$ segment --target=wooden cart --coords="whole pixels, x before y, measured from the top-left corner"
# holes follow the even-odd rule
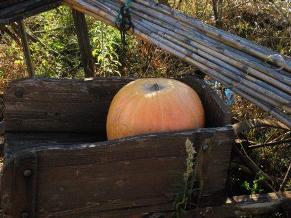
[[[114,95],[121,87],[132,80],[128,78],[108,78],[83,81],[69,80],[39,79],[27,79],[13,82],[6,91],[4,98],[5,102],[5,111],[4,115],[6,127],[5,157],[2,181],[2,190],[1,199],[3,214],[7,217],[125,217],[156,212],[173,212],[185,194],[185,173],[193,170],[193,190],[192,203],[201,206],[211,206],[224,204],[226,197],[225,189],[234,134],[232,127],[227,125],[231,122],[229,112],[218,96],[202,81],[192,76],[186,76],[179,79],[192,87],[199,93],[206,111],[206,128],[171,133],[151,134],[110,141],[105,141],[105,124],[108,107]],[[192,153],[194,166],[189,168],[189,148]]]

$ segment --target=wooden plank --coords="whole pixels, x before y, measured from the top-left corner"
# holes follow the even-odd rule
[[[7,131],[16,131],[69,132],[85,132],[96,133],[105,136],[105,129],[106,115],[111,101],[113,97],[122,86],[128,83],[131,79],[118,78],[112,79],[102,79],[86,81],[68,80],[37,79],[23,80],[18,82],[12,83],[10,87],[6,92],[5,96],[6,108],[4,112],[4,116],[7,123]]]
[[[188,212],[186,217],[184,218],[191,217],[219,218],[224,217],[269,217],[269,215],[277,211],[280,211],[286,214],[284,217],[289,217],[291,214],[291,191],[280,193],[272,193],[251,195],[239,196],[235,196],[228,199],[225,205],[217,207],[199,208]]]
[[[0,9],[3,9],[13,5],[18,4],[26,0],[3,0],[1,1],[0,2]]]
[[[72,8],[72,13],[74,21],[76,33],[77,35],[79,45],[81,57],[81,61],[85,72],[85,77],[94,77],[94,60],[92,55],[89,37],[87,24],[86,19],[84,14],[80,12],[73,9]]]
[[[22,80],[11,83],[9,87],[5,92],[5,109],[4,114],[7,131],[28,132],[36,131],[39,132],[73,132],[96,133],[105,136],[105,129],[106,118],[110,103],[113,97],[121,87],[134,79],[132,78],[100,78],[87,81],[69,80],[39,79],[35,78],[33,79]],[[191,86],[199,93],[206,112],[206,127],[212,127],[223,126],[230,123],[230,113],[216,94],[202,81],[191,77],[179,78],[179,79]]]
[[[225,186],[227,182],[229,167],[230,160],[225,158],[230,156],[230,150],[226,149],[220,149],[224,146],[228,146],[231,147],[234,140],[234,135],[230,132],[226,133],[223,135],[217,132],[213,135],[204,135],[203,144],[201,144],[198,158],[196,166],[197,175],[199,183],[200,189],[200,198],[197,199],[197,202],[201,207],[206,206],[217,205],[217,202],[223,202],[224,196],[226,196],[225,189],[220,188]],[[221,177],[217,175],[224,175],[224,177]],[[220,178],[216,180],[213,178],[217,178],[217,176]]]
[[[171,133],[152,134],[111,141],[85,143],[81,142],[69,143],[70,139],[51,144],[49,141],[41,140],[33,146],[19,149],[7,156],[4,166],[4,190],[11,190],[5,194],[5,198],[13,208],[14,203],[12,197],[16,188],[12,189],[10,179],[14,177],[12,168],[15,159],[20,159],[24,153],[30,152],[36,156],[38,161],[37,166],[38,171],[36,217],[68,217],[72,216],[85,217],[99,216],[106,217],[114,217],[117,213],[130,215],[169,210],[173,210],[173,204],[176,194],[183,189],[183,176],[186,169],[186,152],[185,143],[187,139],[191,140],[199,158],[211,162],[204,167],[205,175],[196,175],[203,186],[199,194],[200,202],[206,203],[205,196],[213,205],[222,204],[225,200],[225,178],[226,178],[233,138],[233,131],[231,127],[222,127],[220,128],[198,129],[191,131]],[[11,142],[28,143],[31,137],[31,144],[37,141],[37,133],[33,138],[31,133],[25,140],[21,142],[21,137]],[[11,213],[12,209],[6,210],[7,205],[3,204],[3,209],[6,214]],[[205,178],[211,174],[212,181]],[[208,143],[208,150],[202,147]],[[209,161],[217,156],[217,161]]]
[[[34,75],[34,70],[31,57],[31,54],[28,42],[27,35],[25,30],[25,26],[23,20],[19,20],[21,21],[18,21],[19,30],[23,49],[25,60],[29,77],[33,77]]]
[[[7,24],[15,22],[20,20],[37,14],[57,7],[61,4],[62,0],[44,0],[40,1],[30,0],[22,0],[18,1],[5,1],[0,3],[0,24]]]
[[[35,217],[36,202],[37,188],[37,166],[38,168],[37,158],[34,153],[24,153],[20,156],[16,157],[7,168],[3,169],[3,174],[6,176],[1,185],[1,203],[5,210],[3,213],[4,217]]]
[[[74,144],[91,143],[98,141],[105,141],[106,139],[97,135],[89,134],[84,134],[62,133],[40,133],[36,134],[28,133],[6,133],[5,136],[6,145],[4,150],[6,157],[12,155],[18,151],[26,149],[29,149],[37,147],[41,147],[61,145],[65,146]]]

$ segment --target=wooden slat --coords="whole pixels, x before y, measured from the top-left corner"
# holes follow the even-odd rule
[[[18,4],[26,0],[3,0],[1,1],[0,2],[0,9],[3,9],[13,5]]]
[[[35,78],[13,82],[5,92],[5,110],[4,114],[7,131],[27,132],[31,131],[44,132],[77,132],[94,133],[105,136],[105,125],[108,108],[113,97],[121,87],[134,79],[132,78],[100,78],[88,81],[68,80],[40,79]],[[206,111],[206,123],[207,127],[212,127],[223,126],[230,123],[230,114],[227,108],[215,93],[202,81],[189,76],[179,79],[195,89],[200,96]]]
[[[98,141],[102,141],[107,140],[104,138],[97,135],[91,134],[83,134],[61,133],[40,133],[36,134],[28,133],[6,133],[5,136],[6,142],[7,142],[4,150],[6,156],[9,156],[20,150],[33,148],[37,147],[61,145],[65,146],[68,145],[86,143],[92,143]]]
[[[14,1],[8,0],[10,1],[6,1],[0,2],[0,24],[8,24],[37,14],[54,8],[59,6],[61,4],[61,0],[29,0],[23,1],[25,0]]]
[[[84,143],[79,141],[69,143],[69,139],[50,144],[45,138],[36,140],[38,133],[33,137],[27,133],[11,141],[16,147],[17,141],[25,145],[32,138],[31,144],[35,145],[28,148],[21,146],[7,157],[4,165],[3,178],[5,180],[3,190],[9,190],[2,196],[10,206],[3,204],[4,213],[9,214],[22,208],[13,208],[15,199],[10,197],[16,195],[13,190],[24,189],[20,184],[11,183],[11,177],[18,179],[15,174],[13,165],[16,160],[21,160],[22,155],[28,153],[34,154],[38,160],[36,217],[90,217],[94,216],[111,217],[117,214],[125,214],[130,215],[169,210],[173,210],[173,204],[176,194],[183,190],[183,178],[186,168],[186,152],[185,143],[187,139],[191,140],[195,149],[198,153],[199,158],[205,161],[196,166],[197,178],[200,182],[201,192],[197,196],[201,205],[206,204],[213,205],[222,204],[225,200],[225,179],[227,174],[233,138],[233,129],[229,126],[219,128],[200,129],[184,132],[153,134],[111,141]],[[203,166],[203,175],[198,169]],[[13,134],[9,135],[7,142],[12,138]],[[211,174],[212,181],[208,179]],[[206,143],[208,148],[204,148]]]
[[[6,108],[4,114],[6,122],[7,131],[26,131],[59,132],[89,132],[99,134],[105,136],[105,127],[106,115],[111,101],[113,97],[121,87],[131,81],[130,79],[121,79],[100,79],[92,81],[61,80],[43,79],[30,79],[12,83],[10,87],[6,92],[4,99]]]
[[[277,193],[259,194],[253,195],[235,196],[228,199],[225,205],[217,207],[213,207],[201,208],[194,210],[188,212],[185,218],[189,217],[203,217],[207,218],[236,217],[271,217],[267,216],[277,211],[281,211],[281,212],[285,213],[283,217],[290,217],[291,213],[291,191],[287,191],[282,193]]]
[[[19,30],[23,49],[25,60],[29,77],[33,77],[34,75],[34,70],[31,57],[31,54],[27,37],[27,32],[26,34],[25,26],[23,20],[19,20],[21,21],[18,21]]]
[[[90,45],[88,30],[86,19],[84,14],[80,12],[73,9],[72,8],[72,13],[74,21],[77,36],[80,50],[82,64],[84,69],[85,75],[86,78],[90,77],[94,77],[94,62]]]
[[[6,208],[3,214],[5,218],[8,213],[8,217],[36,217],[35,211],[36,207],[37,185],[38,169],[38,163],[36,155],[32,153],[27,152],[12,161],[6,170],[7,174],[3,173],[6,178],[2,180],[1,189],[1,206]]]

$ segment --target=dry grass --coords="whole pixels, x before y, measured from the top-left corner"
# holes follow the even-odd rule
[[[15,47],[15,49],[11,50],[11,45],[4,44],[0,44],[0,93],[3,93],[4,89],[8,84],[10,81],[21,78],[25,77],[25,67],[22,55],[22,51],[19,47]]]

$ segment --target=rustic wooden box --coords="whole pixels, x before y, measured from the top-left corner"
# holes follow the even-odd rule
[[[5,111],[4,115],[6,127],[5,158],[3,172],[1,192],[1,200],[4,216],[9,217],[129,217],[135,214],[147,214],[153,212],[173,211],[177,196],[183,192],[185,184],[184,175],[187,170],[186,160],[189,154],[185,148],[190,144],[196,153],[194,170],[195,176],[192,203],[198,206],[222,205],[225,199],[225,188],[234,134],[232,127],[228,125],[231,121],[229,112],[218,96],[202,81],[192,76],[186,76],[179,79],[194,88],[200,95],[206,110],[206,128],[170,133],[152,134],[111,141],[105,141],[105,124],[108,108],[113,97],[120,88],[132,80],[127,78],[105,78],[86,81],[43,79],[26,79],[11,83],[4,96],[5,106]]]

